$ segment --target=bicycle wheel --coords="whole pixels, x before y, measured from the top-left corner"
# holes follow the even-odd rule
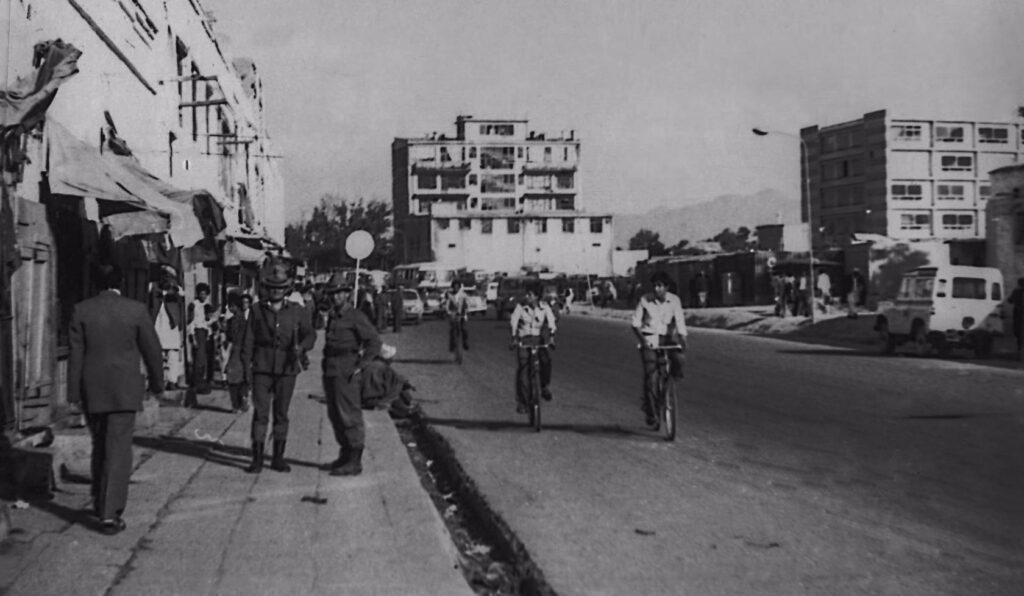
[[[661,404],[662,408],[661,413],[662,423],[664,426],[665,439],[668,441],[674,441],[676,436],[677,424],[677,410],[678,406],[675,382],[670,376],[663,381],[662,386]]]

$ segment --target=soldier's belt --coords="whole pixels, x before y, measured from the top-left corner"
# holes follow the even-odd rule
[[[336,348],[324,347],[324,357],[334,357],[348,355],[354,355],[359,354],[359,349],[352,349]]]

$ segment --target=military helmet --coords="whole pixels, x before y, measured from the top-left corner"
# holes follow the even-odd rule
[[[261,274],[261,284],[267,288],[276,289],[286,288],[290,286],[292,282],[291,271],[287,262],[279,259],[268,259],[263,266]]]
[[[335,293],[343,291],[352,291],[353,285],[347,281],[345,274],[341,272],[335,272],[331,277],[324,290],[328,293]]]

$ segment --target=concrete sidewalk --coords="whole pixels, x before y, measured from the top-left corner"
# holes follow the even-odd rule
[[[222,391],[200,399],[202,409],[174,433],[136,436],[137,467],[133,475],[126,518],[129,530],[111,538],[95,532],[82,510],[88,503],[88,485],[64,485],[54,500],[11,510],[14,532],[0,559],[0,592],[6,595],[109,594],[473,594],[458,567],[456,550],[440,517],[423,487],[389,416],[381,411],[367,412],[367,445],[362,476],[350,478],[330,477],[317,466],[336,457],[337,449],[323,404],[309,396],[321,394],[318,357],[299,378],[291,408],[291,427],[287,456],[293,470],[288,475],[265,469],[261,475],[248,475],[250,414],[231,414],[227,409],[227,397]],[[315,504],[314,497],[326,498],[326,504]]]

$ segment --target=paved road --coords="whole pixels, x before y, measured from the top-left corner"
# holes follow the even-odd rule
[[[415,380],[433,425],[447,439],[492,506],[514,530],[559,594],[1020,594],[1024,578],[1024,372],[978,367],[968,362],[915,358],[895,358],[712,330],[693,330],[679,440],[671,445],[645,429],[639,407],[639,363],[629,331],[623,322],[574,316],[563,318],[555,360],[554,401],[544,412],[545,430],[534,435],[513,408],[513,355],[507,351],[507,322],[473,321],[472,348],[461,368],[447,358],[443,323],[429,323],[402,331],[397,366]]]

